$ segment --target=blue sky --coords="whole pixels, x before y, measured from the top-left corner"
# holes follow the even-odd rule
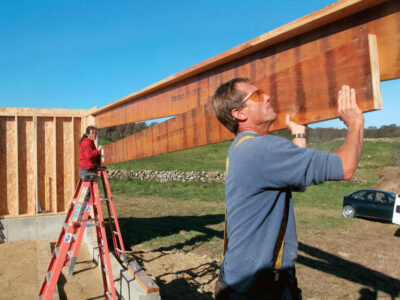
[[[335,1],[327,0],[238,1],[234,0],[174,1],[158,1],[48,0],[3,0],[0,7],[0,107],[13,107],[78,108],[86,109],[96,106],[101,107],[222,52],[330,4]],[[366,113],[366,127],[394,124],[400,125],[398,107],[400,91],[400,80],[382,83],[383,111]],[[341,127],[341,121],[330,121],[316,124],[320,126]]]

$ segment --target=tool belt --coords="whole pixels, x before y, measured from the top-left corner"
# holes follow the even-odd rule
[[[80,168],[87,172],[96,172],[97,170],[97,168],[91,168],[89,169],[81,165],[80,164]]]

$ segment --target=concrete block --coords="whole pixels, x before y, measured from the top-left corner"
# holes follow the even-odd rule
[[[113,253],[110,253],[110,257],[115,288],[117,293],[121,299],[128,300],[160,300],[161,298],[158,292],[151,293],[147,293],[135,279],[131,273],[121,265]],[[95,228],[89,228],[85,230],[83,242],[86,242],[89,250],[93,254],[93,258],[98,264],[100,266],[98,250],[97,249],[97,239],[95,235]]]
[[[56,215],[54,216],[44,216],[26,217],[12,218],[2,219],[1,221],[4,228],[3,232],[6,241],[38,240],[41,239],[53,240],[57,240],[61,232],[62,227],[65,219],[65,215]]]

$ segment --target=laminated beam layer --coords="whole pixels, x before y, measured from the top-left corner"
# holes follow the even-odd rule
[[[315,57],[308,59],[263,78],[255,82],[258,87],[270,92],[273,106],[278,116],[270,130],[277,130],[285,127],[284,120],[286,113],[290,114],[295,121],[302,124],[306,124],[338,117],[337,108],[337,93],[343,84],[348,84],[356,89],[358,103],[362,111],[369,111],[381,108],[381,98],[379,86],[379,66],[377,54],[376,36],[368,35],[331,49]],[[215,117],[211,103],[208,102],[165,122],[154,126],[104,147],[103,165],[106,165],[176,151],[232,139],[233,135],[222,126]]]
[[[247,77],[256,82],[264,80],[274,74],[287,69],[336,47],[346,44],[355,39],[374,33],[377,37],[378,54],[380,69],[380,80],[386,80],[400,78],[400,1],[391,0],[386,2],[378,1],[340,1],[318,12],[312,14],[225,52],[140,91],[123,98],[102,108],[95,112],[96,126],[100,128],[176,115],[180,114],[209,102],[211,97],[218,85],[235,77]],[[365,10],[357,11],[363,3]]]

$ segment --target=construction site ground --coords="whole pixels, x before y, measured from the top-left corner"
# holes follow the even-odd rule
[[[400,226],[392,224],[362,219],[358,219],[350,226],[342,227],[325,230],[313,229],[298,232],[299,244],[299,256],[297,262],[297,275],[304,299],[394,299],[399,297],[400,285]],[[137,259],[150,276],[154,278],[161,289],[161,299],[211,299],[221,260],[221,255],[209,255],[196,241],[189,245],[176,245],[172,247],[145,247],[141,244],[134,245],[129,252],[129,259]],[[42,277],[38,278],[36,241],[28,242],[7,242],[0,245],[0,299],[36,299]],[[102,294],[103,290],[100,271],[91,260],[91,255],[84,246],[80,250],[74,276],[61,275],[59,285],[60,299],[103,299]],[[380,188],[395,189],[399,187],[400,177],[399,172],[386,172],[375,187]],[[309,209],[323,217],[328,218],[341,213],[302,207],[297,209],[296,213]],[[144,199],[121,199],[126,196],[117,196],[116,199],[127,200],[132,204],[145,201],[149,205],[160,200]],[[179,235],[189,234],[187,230],[180,230]],[[209,241],[211,249],[214,245]],[[218,243],[223,241],[218,237]]]

